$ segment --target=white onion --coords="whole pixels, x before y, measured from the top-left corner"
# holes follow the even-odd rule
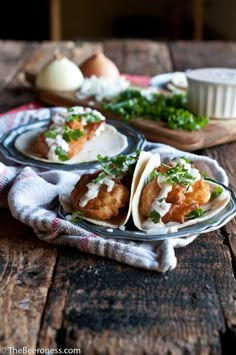
[[[41,89],[63,91],[73,91],[78,89],[82,84],[83,80],[83,76],[80,70],[76,65],[76,64],[71,61],[65,57],[61,57],[52,60],[41,69],[38,74],[36,78],[36,87]]]

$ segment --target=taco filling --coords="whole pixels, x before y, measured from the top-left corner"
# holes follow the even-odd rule
[[[140,174],[143,170],[147,160],[150,155],[147,153],[138,153],[128,156],[121,155],[115,158],[106,158],[98,157],[102,164],[101,166],[101,170],[92,174],[83,174],[75,186],[71,194],[71,198],[73,209],[82,214],[84,218],[89,220],[95,223],[99,221],[108,221],[118,225],[124,224],[127,220],[129,216],[130,202],[132,196]]]
[[[205,212],[211,210],[211,202],[218,197],[225,190],[221,186],[204,179],[200,171],[196,168],[185,158],[179,158],[167,164],[160,163],[157,167],[153,167],[148,171],[144,170],[145,179],[142,185],[139,189],[139,197],[134,197],[134,201],[137,205],[134,209],[133,216],[137,223],[137,227],[144,230],[158,229],[167,226],[183,226],[194,223],[192,220],[197,220],[204,216]],[[137,206],[137,212],[135,209]]]
[[[34,145],[34,151],[42,157],[54,162],[66,161],[72,158],[82,150],[86,141],[91,139],[94,135],[98,135],[104,127],[105,117],[98,111],[87,108],[76,106],[60,112],[55,113],[50,121],[46,131],[45,131],[38,136]]]

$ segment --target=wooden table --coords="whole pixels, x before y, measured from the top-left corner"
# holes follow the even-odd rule
[[[235,277],[236,263],[236,221],[233,220],[220,230],[201,236],[188,247],[177,250],[178,264],[175,270],[165,275],[133,268],[108,260],[82,253],[70,248],[52,246],[38,240],[32,230],[13,219],[7,210],[0,209],[0,283],[0,346],[9,346],[35,348],[80,348],[82,354],[136,355],[147,354],[234,354],[236,343],[236,282]],[[0,42],[0,112],[34,100],[34,94],[25,82],[22,72],[23,68],[30,67],[33,59],[43,51],[44,55],[38,59],[45,61],[56,47],[78,62],[99,46],[103,48],[106,54],[115,61],[122,72],[139,74],[152,75],[163,72],[203,66],[219,66],[236,67],[236,42],[192,43],[178,42],[167,44],[148,41],[106,41],[101,43],[76,43],[30,43]],[[236,191],[236,143],[232,143],[199,152],[215,159],[227,170],[231,185]]]

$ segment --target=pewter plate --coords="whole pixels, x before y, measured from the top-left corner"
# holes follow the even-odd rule
[[[27,132],[31,131],[38,129],[43,129],[47,127],[49,119],[47,119],[24,125],[19,126],[13,129],[3,136],[0,141],[0,150],[3,155],[8,159],[16,163],[32,166],[41,167],[47,169],[74,170],[86,170],[91,169],[97,167],[100,163],[97,161],[85,162],[74,164],[70,164],[57,163],[41,161],[25,155],[15,148],[15,142],[19,136]],[[136,129],[124,123],[117,121],[106,119],[107,124],[116,128],[118,132],[125,136],[127,139],[127,147],[118,154],[126,155],[130,154],[134,152],[138,149],[142,149],[145,142],[145,136]]]
[[[230,200],[228,204],[217,214],[210,218],[198,223],[182,228],[176,232],[164,234],[153,235],[140,231],[138,231],[134,225],[130,221],[128,222],[125,230],[115,229],[104,227],[98,226],[89,222],[82,220],[77,223],[70,222],[88,231],[96,234],[102,237],[106,237],[120,239],[138,241],[156,241],[163,240],[176,237],[180,238],[192,236],[210,232],[216,230],[220,228],[230,221],[236,214],[236,197],[234,192],[230,189],[222,184],[218,184],[223,186],[230,194]],[[65,211],[60,204],[58,212],[60,217],[64,219],[68,220],[67,217],[69,213]]]

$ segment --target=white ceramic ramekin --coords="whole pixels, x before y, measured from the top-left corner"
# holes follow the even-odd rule
[[[189,110],[198,115],[208,116],[209,118],[228,119],[236,118],[236,69],[222,68],[201,68],[203,69],[189,70],[186,73],[188,84],[187,104]]]

